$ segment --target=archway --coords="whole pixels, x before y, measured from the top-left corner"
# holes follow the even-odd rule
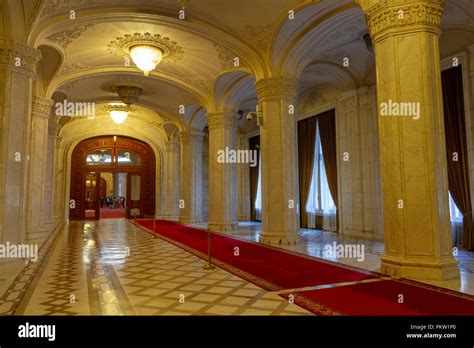
[[[124,201],[114,201],[114,205],[123,204],[126,217],[141,217],[154,215],[155,209],[155,169],[156,165],[155,154],[149,145],[137,139],[121,136],[110,135],[90,138],[82,141],[75,147],[72,153],[70,190],[69,215],[70,220],[100,219],[100,209],[103,204],[101,193],[101,173],[110,173],[114,175],[124,177],[124,189],[115,193],[116,198],[123,197]]]

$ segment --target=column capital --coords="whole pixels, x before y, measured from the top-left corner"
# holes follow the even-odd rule
[[[180,150],[180,143],[177,141],[166,141],[165,144],[165,150],[168,152],[179,152]]]
[[[368,1],[358,0],[363,8],[366,15],[369,31],[373,41],[380,41],[385,35],[391,32],[402,32],[411,31],[416,28],[437,33],[440,31],[441,19],[444,12],[445,0],[390,0],[374,2],[369,3]]]
[[[4,38],[0,38],[0,68],[13,69],[25,75],[35,78],[37,64],[41,58],[41,53],[39,50],[17,41]]]
[[[271,78],[258,80],[255,84],[256,89],[259,101],[269,98],[293,98],[297,96],[297,80],[293,78],[285,77],[277,77]]]
[[[208,113],[207,116],[209,130],[210,129],[217,127],[226,127],[237,128],[237,120],[233,111],[224,111],[220,112],[216,112]]]
[[[32,105],[32,113],[34,117],[37,117],[49,119],[51,111],[51,108],[54,103],[55,102],[51,99],[44,98],[42,97],[36,96],[33,98]]]
[[[203,142],[203,138],[205,134],[203,132],[195,130],[185,130],[187,131],[182,131],[178,133],[180,141],[181,142],[188,142],[201,143]]]

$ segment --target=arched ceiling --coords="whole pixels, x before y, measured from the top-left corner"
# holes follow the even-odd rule
[[[28,38],[30,44],[52,54],[52,46],[63,59],[57,68],[42,67],[49,76],[43,79],[45,94],[49,97],[59,90],[70,99],[103,102],[116,99],[115,95],[101,88],[105,84],[120,81],[133,81],[146,87],[149,92],[139,98],[139,104],[175,124],[166,126],[168,137],[176,133],[176,129],[191,128],[203,129],[206,124],[206,111],[230,106],[236,110],[254,111],[257,100],[253,83],[258,79],[278,75],[298,77],[301,102],[348,89],[375,83],[374,58],[362,39],[367,30],[363,12],[354,0],[189,0],[184,21],[178,18],[179,0],[42,0],[40,5],[27,7],[30,14],[35,9],[36,16],[32,18]],[[118,37],[147,32],[167,37],[175,42],[183,54],[170,61],[163,61],[147,78],[132,64],[126,65],[123,57],[112,53],[108,46]],[[446,13],[443,19],[440,45],[442,55],[451,54],[461,47],[474,42],[474,8],[472,0],[448,0]],[[251,123],[242,118],[239,123],[242,129],[249,129]],[[186,112],[183,116],[177,112],[179,105],[186,105]],[[240,67],[233,66],[235,57],[239,57]],[[349,67],[343,65],[343,58],[349,58]],[[294,11],[294,19],[289,19],[288,10]],[[70,19],[70,10],[75,10],[75,19]]]

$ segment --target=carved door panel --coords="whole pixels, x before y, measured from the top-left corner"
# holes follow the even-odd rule
[[[138,174],[129,174],[127,177],[127,210],[128,218],[139,218],[143,217],[144,213],[143,209],[142,180],[142,176]]]
[[[100,202],[99,198],[100,192],[100,173],[86,173],[85,176],[85,184],[84,207],[84,220],[98,220],[100,211]]]

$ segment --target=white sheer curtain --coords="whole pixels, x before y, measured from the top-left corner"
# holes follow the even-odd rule
[[[452,197],[450,191],[449,194],[449,202],[450,216],[451,224],[452,238],[452,242],[454,246],[457,246],[461,244],[462,232],[462,222],[463,218],[461,213],[459,209],[457,207]]]
[[[336,208],[330,192],[325,169],[319,132],[319,127],[317,127],[316,136],[312,175],[308,197],[305,208],[308,219],[308,228],[316,228],[316,216],[322,216],[323,220],[323,230],[336,231]]]
[[[261,160],[261,155],[259,155],[259,160],[258,179],[256,196],[254,204],[256,213],[256,220],[261,221],[261,209],[262,205],[261,200],[261,167],[262,169]]]

